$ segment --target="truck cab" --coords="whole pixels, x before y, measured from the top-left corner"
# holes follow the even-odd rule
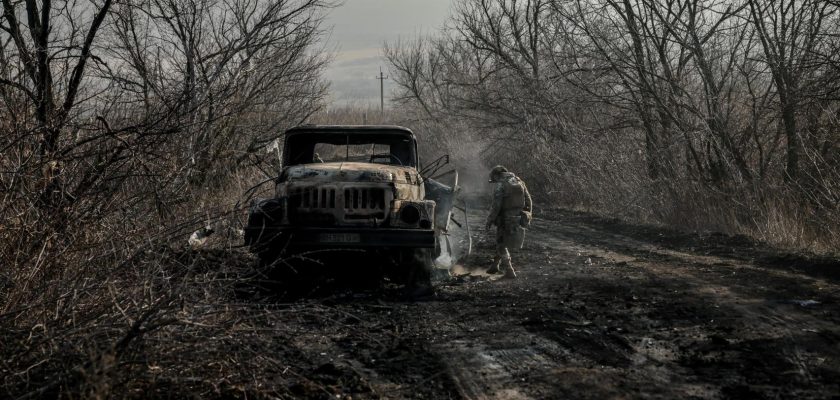
[[[275,197],[257,201],[252,204],[245,233],[246,244],[264,261],[269,262],[285,254],[322,249],[366,249],[391,252],[400,264],[430,263],[428,255],[435,246],[435,201],[427,198],[425,181],[418,171],[417,139],[411,130],[397,126],[329,126],[305,125],[285,131],[282,155],[282,169],[275,183]]]

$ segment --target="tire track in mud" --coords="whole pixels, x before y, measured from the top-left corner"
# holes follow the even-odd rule
[[[460,340],[448,344],[445,348],[436,349],[448,360],[448,371],[456,385],[459,394],[466,399],[507,399],[512,400],[533,398],[520,391],[518,387],[515,375],[538,372],[547,368],[550,363],[542,354],[532,348],[488,349],[485,345],[472,341]]]
[[[504,326],[505,334],[509,339],[505,341],[493,340],[481,335],[474,338],[465,338],[438,345],[433,349],[445,360],[448,367],[447,371],[457,388],[459,395],[467,399],[525,399],[550,397],[554,391],[553,384],[545,383],[570,377],[580,382],[590,381],[584,385],[598,386],[598,378],[592,379],[593,371],[583,365],[596,363],[605,356],[595,348],[590,355],[583,354],[570,343],[565,343],[531,332],[520,324]],[[562,322],[566,326],[585,331],[591,322],[573,318]],[[540,242],[546,241],[546,233],[538,227],[531,231],[538,233],[529,240]],[[569,255],[576,249],[572,246],[557,246],[556,250]],[[489,276],[481,269],[472,271],[470,275],[485,279]],[[601,372],[605,374],[620,374],[619,369],[605,367]],[[505,283],[513,288],[515,292],[523,280]],[[441,318],[457,313],[456,309],[441,313]],[[468,271],[461,266],[456,266],[455,270],[462,272]],[[614,253],[613,258],[622,259],[620,254]],[[666,371],[660,371],[659,375],[667,375]],[[697,390],[686,390],[696,394]],[[588,336],[588,331],[580,336]],[[477,220],[470,223],[479,224]],[[627,257],[626,262],[633,258]],[[474,327],[469,330],[480,329]]]
[[[540,398],[552,392],[551,384],[536,390],[532,387],[522,390],[524,376],[534,381],[564,379],[589,383],[584,385],[597,385],[598,378],[592,379],[594,375],[603,374],[607,375],[619,373],[613,368],[606,368],[599,371],[593,371],[585,366],[605,357],[594,347],[588,356],[573,347],[575,341],[553,340],[531,332],[520,326],[508,326],[507,329],[516,330],[512,336],[522,340],[500,344],[480,338],[461,340],[438,347],[437,351],[447,360],[448,370],[462,397],[469,399],[519,399]],[[633,257],[585,246],[572,241],[561,241],[549,233],[541,223],[536,222],[529,232],[527,240],[545,245],[560,259],[573,257],[577,254],[597,252],[619,262],[634,261]],[[585,331],[592,322],[573,317],[563,321],[564,325]],[[472,276],[486,277],[482,270],[473,271]],[[549,277],[560,271],[543,271],[542,276]],[[641,363],[644,356],[636,355],[637,363]],[[472,225],[480,225],[480,220],[471,220]],[[517,286],[522,283],[521,279],[510,285]],[[589,336],[588,332],[575,336]],[[667,375],[667,371],[660,371],[660,375]],[[527,392],[534,393],[538,396],[532,396]],[[507,348],[498,349],[500,345]]]
[[[770,358],[796,369],[779,372],[807,387],[815,382],[813,368],[824,362],[809,346],[822,346],[821,355],[839,356],[838,351],[831,348],[831,338],[839,336],[836,314],[829,313],[829,318],[815,310],[786,303],[773,295],[826,293],[827,299],[839,289],[835,283],[779,269],[767,269],[740,259],[675,250],[582,224],[536,219],[528,240],[542,245],[555,260],[568,260],[558,268],[546,272],[541,265],[535,272],[533,263],[526,264],[523,278],[510,285],[516,289],[529,279],[560,274],[569,281],[592,279],[638,282],[640,286],[661,286],[663,292],[673,291],[677,308],[700,304],[699,315],[715,317],[707,321],[693,320],[691,315],[650,316],[653,327],[631,333],[613,334],[585,328],[587,322],[572,318],[571,329],[562,329],[552,338],[519,326],[509,327],[519,339],[500,344],[480,338],[454,341],[434,348],[447,362],[449,374],[465,399],[524,399],[559,393],[572,394],[578,397],[623,396],[625,390],[648,397],[692,396],[706,398],[731,397],[738,394],[774,393],[773,383],[747,372],[728,378],[707,370],[718,365],[724,370],[739,368],[738,363],[758,363],[762,368],[762,352],[778,352]],[[598,352],[625,354],[630,363],[593,369],[590,364],[613,361]],[[569,332],[579,327],[585,334],[570,334],[581,341],[603,341],[601,348],[586,349],[574,348],[575,340],[568,339]],[[647,317],[642,309],[630,325],[645,325]],[[654,314],[660,305],[641,304]],[[798,287],[791,291],[778,288],[791,283]],[[582,394],[579,389],[598,388],[590,394]],[[546,384],[563,379],[570,384]],[[646,380],[653,388],[641,388]],[[668,303],[667,292],[662,301]],[[612,337],[621,339],[610,343]]]
[[[649,279],[667,279],[685,286],[691,295],[705,300],[717,308],[724,308],[736,321],[749,321],[749,326],[738,332],[736,341],[764,340],[769,336],[785,345],[778,348],[782,360],[796,367],[797,371],[785,371],[786,376],[793,372],[802,380],[812,384],[813,378],[809,365],[819,364],[819,360],[807,356],[806,344],[799,343],[802,332],[826,333],[832,336],[840,335],[836,319],[824,320],[824,316],[793,304],[794,299],[774,299],[773,294],[786,291],[766,287],[768,281],[775,286],[791,283],[803,286],[811,292],[818,291],[837,292],[839,286],[834,283],[783,270],[765,268],[733,258],[695,254],[663,248],[618,234],[572,225],[578,232],[588,230],[600,240],[608,241],[611,248],[625,246],[628,252],[619,252],[560,239],[557,231],[537,230],[535,238],[553,248],[560,250],[575,250],[591,253],[609,263],[628,268],[641,268]],[[828,341],[822,341],[823,349],[835,357],[840,354]],[[704,326],[697,326],[693,334],[699,338],[709,335]],[[672,353],[672,342],[663,346]],[[637,352],[644,350],[637,347]]]
[[[804,275],[782,268],[764,268],[734,243],[729,257],[708,253],[705,243],[682,237],[681,247],[658,243],[661,233],[646,227],[649,237],[626,234],[595,219],[560,212],[555,220],[536,219],[524,249],[513,256],[521,278],[505,281],[484,273],[492,257],[492,235],[478,229],[474,256],[452,269],[460,276],[436,280],[438,295],[420,303],[404,300],[394,285],[359,292],[349,291],[304,300],[299,306],[304,312],[293,325],[300,334],[290,344],[307,362],[293,371],[314,381],[294,388],[301,397],[322,394],[321,386],[335,396],[351,395],[353,399],[404,398],[527,399],[556,398],[826,398],[840,393],[840,318],[837,281]],[[481,225],[480,215],[469,220],[473,227]],[[814,300],[810,303],[797,303],[790,300]]]

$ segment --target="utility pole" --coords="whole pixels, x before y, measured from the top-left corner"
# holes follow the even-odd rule
[[[379,80],[380,80],[380,109],[381,113],[384,113],[384,80],[389,78],[385,76],[380,65],[380,73],[378,77],[375,78]]]

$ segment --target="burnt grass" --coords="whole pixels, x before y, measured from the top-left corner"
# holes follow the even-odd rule
[[[84,397],[104,393],[108,397],[145,398],[483,398],[836,398],[840,390],[840,274],[837,259],[785,253],[741,237],[678,232],[555,209],[534,222],[526,247],[513,256],[520,275],[517,280],[498,280],[479,273],[489,265],[493,248],[488,235],[479,231],[472,255],[461,268],[474,274],[436,279],[436,295],[422,300],[408,298],[400,287],[385,280],[372,284],[368,275],[333,274],[327,279],[285,280],[255,267],[258,262],[242,250],[169,250],[167,279],[181,282],[179,299],[158,313],[167,323],[143,333],[107,362],[102,359],[129,328],[120,325],[97,342],[82,334],[63,338],[67,357],[29,368],[26,379],[5,378],[6,394],[12,397],[36,393],[37,397]],[[4,348],[5,370],[12,372],[38,360]],[[330,266],[346,272],[350,262],[337,257]],[[79,371],[61,374],[59,368]]]

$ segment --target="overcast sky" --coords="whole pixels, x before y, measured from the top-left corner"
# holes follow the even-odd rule
[[[325,73],[330,83],[332,105],[356,104],[378,106],[379,102],[379,81],[374,77],[378,76],[380,65],[388,75],[386,62],[382,58],[382,42],[413,38],[420,34],[432,33],[442,25],[449,14],[453,0],[345,0],[343,5],[330,11],[325,24],[332,30],[325,48],[336,52],[334,60]],[[390,81],[385,80],[386,108]]]

